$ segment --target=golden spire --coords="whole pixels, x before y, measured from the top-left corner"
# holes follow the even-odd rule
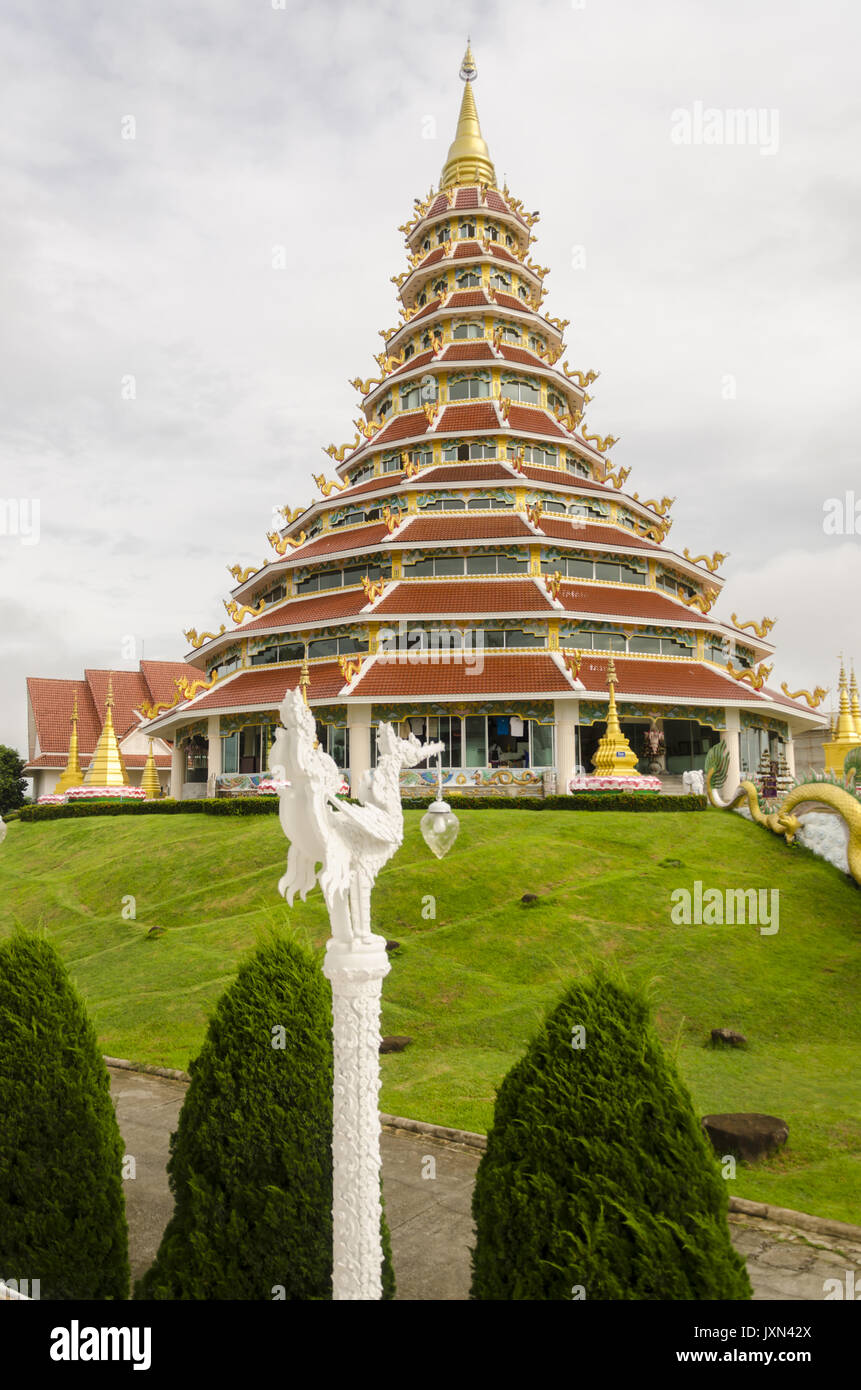
[[[836,730],[836,741],[856,741],[858,737],[856,733],[854,720],[850,705],[848,688],[842,656],[839,679],[839,711]]]
[[[101,787],[129,786],[129,779],[122,757],[114,728],[112,714],[113,701],[112,676],[109,676],[108,694],[106,698],[105,717],[103,727],[94,753],[84,780],[85,785]]]
[[[157,770],[154,759],[153,742],[150,738],[147,760],[142,774],[141,787],[145,792],[147,799],[154,799],[160,796],[161,789]]]
[[[850,691],[851,698],[850,702],[851,708],[851,714],[854,725],[854,731],[857,736],[861,737],[861,707],[859,707],[859,692],[853,665],[851,674]]]
[[[54,789],[55,795],[65,792],[69,787],[82,785],[83,775],[79,760],[77,727],[78,717],[77,692],[75,692],[73,710],[70,721],[71,731],[67,764],[56,784]]]
[[[450,147],[439,185],[444,189],[457,185],[484,183],[496,187],[496,175],[487,144],[482,136],[475,102],[472,90],[472,84],[477,76],[477,69],[469,43],[459,73],[465,85],[455,138]]]
[[[614,686],[618,681],[614,661],[611,655],[607,669],[607,681],[609,689],[609,702],[605,734],[600,741],[592,761],[596,776],[634,776],[637,772],[637,757],[621,730],[616,707]]]
[[[300,669],[299,682],[298,681],[304,703],[308,706],[308,696],[307,691],[310,684],[310,678],[307,649],[306,645],[303,661]]]

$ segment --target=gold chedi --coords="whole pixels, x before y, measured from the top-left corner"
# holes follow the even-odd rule
[[[100,787],[117,787],[129,785],[129,778],[124,764],[114,728],[112,713],[113,701],[112,680],[110,678],[106,703],[104,724],[88,770],[84,778],[84,785]]]
[[[834,727],[831,740],[823,745],[826,770],[842,777],[846,754],[861,743],[861,736],[856,730],[856,723],[850,701],[845,671],[841,663],[839,679],[839,706],[836,727]],[[857,706],[857,686],[853,702]]]
[[[611,656],[607,670],[607,681],[609,689],[609,702],[606,731],[600,742],[592,760],[596,776],[637,776],[637,757],[621,730],[616,707],[614,686],[618,679],[616,674],[614,662]]]
[[[147,759],[144,768],[141,781],[141,787],[145,792],[147,799],[154,799],[160,796],[160,785],[157,768],[155,764],[152,739],[150,739]]]
[[[477,183],[496,187],[496,176],[487,145],[482,135],[472,88],[472,84],[477,75],[477,70],[469,44],[459,74],[466,84],[461,105],[455,139],[450,146],[441,179],[441,189],[447,189],[461,184]]]
[[[68,757],[66,766],[59,778],[54,789],[55,794],[62,794],[71,787],[81,785],[83,781],[83,774],[79,760],[77,726],[78,718],[77,693],[74,698],[73,712],[70,720],[71,728]]]

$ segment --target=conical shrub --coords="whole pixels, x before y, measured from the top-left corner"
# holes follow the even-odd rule
[[[191,1080],[171,1145],[168,1174],[176,1205],[152,1267],[136,1285],[135,1298],[205,1300],[326,1300],[332,1297],[332,1049],[330,988],[313,953],[295,940],[274,936],[244,964],[217,1004],[200,1055],[190,1068]],[[395,1296],[387,1230],[383,1221],[383,1297]]]
[[[41,1299],[127,1299],[129,1289],[128,1237],[122,1176],[123,1148],[110,1095],[109,1080],[92,1024],[56,950],[41,937],[18,933],[0,944],[0,1278],[19,1280],[38,1281]]]
[[[473,1201],[477,1237],[473,1257],[472,1298],[480,1300],[657,1300],[748,1299],[752,1294],[744,1263],[731,1246],[727,1222],[728,1199],[725,1184],[681,1080],[652,1032],[644,998],[601,976],[570,988],[499,1089],[487,1149],[478,1169]]]

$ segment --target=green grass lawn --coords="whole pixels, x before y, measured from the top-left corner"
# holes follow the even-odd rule
[[[647,988],[663,1043],[676,1058],[700,1113],[751,1109],[781,1115],[791,1128],[784,1153],[760,1165],[739,1167],[732,1193],[861,1223],[858,951],[861,893],[837,871],[737,817],[724,814],[657,814],[464,811],[459,840],[445,862],[434,861],[419,836],[419,812],[407,812],[405,845],[379,878],[374,898],[375,929],[402,942],[384,986],[383,1030],[415,1039],[406,1052],[383,1057],[381,1107],[389,1112],[479,1131],[488,1129],[496,1087],[566,983],[603,960]],[[209,1011],[259,933],[274,924],[291,924],[321,946],[329,931],[319,890],[292,910],[276,895],[287,846],[274,816],[240,819],[193,816],[92,819],[11,825],[0,855],[0,936],[18,922],[43,925],[63,956],[91,1011],[104,1052],[145,1062],[185,1068],[202,1041]],[[764,937],[755,926],[676,926],[670,921],[670,893],[699,879],[707,888],[780,888],[780,932]],[[716,1025],[737,1028],[750,1039],[746,1050],[715,1051],[703,1045]],[[527,907],[519,902],[524,891],[539,894],[540,903]],[[136,917],[122,916],[127,895],[135,898]]]

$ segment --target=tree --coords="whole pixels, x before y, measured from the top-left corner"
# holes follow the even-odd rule
[[[0,745],[0,815],[25,805],[27,783],[22,775],[25,763],[19,756],[16,750],[4,745]]]
[[[332,1092],[333,1072],[330,989],[312,952],[294,939],[273,936],[240,969],[236,979],[219,1000],[199,1057],[191,1066],[191,1081],[172,1142],[168,1173],[176,1205],[152,1267],[136,1285],[135,1298],[214,1300],[326,1300],[332,1297]],[[395,1296],[388,1233],[382,1220],[384,1298]]]
[[[128,1242],[122,1174],[123,1146],[111,1101],[108,1076],[93,1027],[57,953],[46,940],[19,932],[0,944],[0,1270],[4,1278],[39,1280],[43,1299],[127,1299],[129,1286]]]
[[[473,1201],[477,1237],[473,1257],[472,1298],[482,1300],[748,1299],[752,1294],[744,1263],[731,1246],[726,1217],[728,1201],[725,1185],[682,1082],[651,1030],[645,999],[602,976],[571,986],[499,1089],[487,1149],[478,1169]]]

